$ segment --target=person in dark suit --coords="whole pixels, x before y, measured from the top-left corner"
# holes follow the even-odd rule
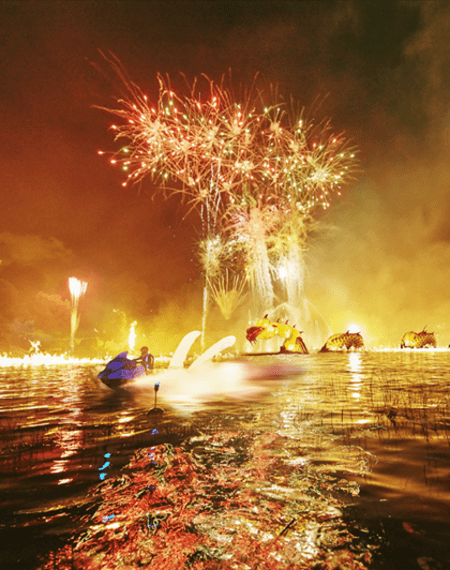
[[[147,373],[152,370],[153,370],[154,366],[154,357],[149,351],[148,347],[146,346],[145,346],[140,349],[140,355],[138,358],[134,359],[134,361],[137,365],[141,365],[145,367]]]

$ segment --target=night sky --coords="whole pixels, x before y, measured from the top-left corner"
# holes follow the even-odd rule
[[[184,211],[175,198],[163,202],[149,179],[134,187],[122,189],[123,174],[96,151],[113,150],[112,117],[97,107],[111,107],[120,95],[120,84],[101,53],[112,53],[149,97],[157,95],[156,73],[170,74],[176,86],[181,71],[191,80],[202,72],[217,80],[231,68],[233,81],[249,85],[257,72],[262,90],[277,83],[280,93],[330,119],[336,130],[345,132],[359,148],[360,172],[322,221],[325,229],[312,238],[307,254],[308,273],[306,294],[337,333],[352,323],[359,324],[368,344],[397,346],[406,330],[435,330],[441,347],[450,343],[450,4],[444,1],[357,0],[353,1],[240,1],[12,0],[0,2],[0,123],[1,127],[0,258],[0,352],[23,344],[24,330],[32,325],[42,338],[67,335],[68,277],[74,275],[89,282],[80,329],[86,337],[113,325],[112,309],[126,311],[127,317],[163,332],[162,320],[184,332],[200,325],[200,275],[195,253],[198,234],[194,215],[183,221]]]

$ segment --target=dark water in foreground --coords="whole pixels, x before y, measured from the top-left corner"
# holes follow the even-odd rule
[[[278,567],[313,567],[323,551],[331,552],[345,534],[351,558],[328,567],[433,570],[450,568],[450,352],[373,352],[261,358],[250,371],[243,362],[229,369],[225,363],[199,372],[193,377],[181,376],[183,382],[211,381],[214,385],[207,397],[191,399],[185,385],[181,398],[166,397],[163,379],[158,402],[167,409],[163,417],[146,414],[153,401],[153,379],[146,385],[121,393],[111,392],[92,378],[89,367],[75,366],[0,369],[0,569],[66,568],[55,553],[76,533],[101,503],[101,494],[92,491],[94,486],[114,481],[135,451],[146,446],[159,451],[167,444],[179,446],[185,459],[190,457],[211,472],[221,469],[222,481],[233,468],[233,477],[251,490],[252,504],[234,519],[217,514],[214,524],[227,531],[235,524],[247,525],[254,541],[270,542],[282,536],[283,548],[274,556]],[[259,508],[268,514],[266,529],[249,522],[249,512]],[[304,371],[278,376],[286,364],[300,366]],[[280,512],[275,529],[268,529],[275,503]],[[230,377],[236,374],[256,390],[238,391],[240,381]],[[237,562],[233,567],[270,568],[262,563],[244,565]],[[227,400],[227,381],[237,397]],[[218,440],[229,456],[219,453]],[[106,527],[113,514],[102,517]]]

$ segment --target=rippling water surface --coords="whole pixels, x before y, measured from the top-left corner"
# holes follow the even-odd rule
[[[100,384],[88,366],[73,366],[0,369],[0,568],[51,568],[53,558],[69,536],[73,538],[99,506],[99,493],[92,491],[97,484],[115,480],[136,450],[146,447],[161,449],[162,444],[173,444],[202,464],[224,466],[224,459],[214,449],[211,438],[227,440],[226,448],[235,452],[226,462],[252,486],[252,493],[275,497],[280,510],[275,536],[282,536],[285,556],[302,556],[301,561],[313,559],[324,548],[323,521],[324,500],[336,511],[336,500],[356,543],[362,544],[358,559],[371,568],[450,568],[450,353],[437,351],[367,352],[360,353],[265,357],[230,363],[218,363],[189,376],[184,370],[167,377],[162,373],[126,391],[114,392]],[[300,477],[317,483],[320,490],[306,491],[311,498],[321,496],[320,511],[300,531],[297,499],[286,500],[287,493],[298,493]],[[271,487],[264,490],[253,462],[269,453],[271,460],[265,464],[264,480],[271,479]],[[146,413],[153,406],[153,383],[162,378],[158,404],[166,408],[163,416]],[[253,532],[255,539],[268,540],[256,526]],[[302,551],[299,545],[305,541],[307,531],[309,550]],[[371,556],[362,557],[365,547]],[[348,546],[353,553],[359,547]],[[289,551],[296,544],[295,555]],[[315,514],[311,501],[309,511]]]

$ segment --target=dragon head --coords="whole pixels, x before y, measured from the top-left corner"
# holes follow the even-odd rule
[[[272,324],[268,319],[268,315],[266,314],[263,319],[258,320],[255,326],[250,326],[246,331],[246,338],[251,344],[255,343],[259,335],[263,332],[267,330],[268,325]]]
[[[246,338],[251,344],[255,343],[259,335],[259,334],[265,330],[265,328],[260,326],[251,326],[253,327],[249,327],[246,331]]]

